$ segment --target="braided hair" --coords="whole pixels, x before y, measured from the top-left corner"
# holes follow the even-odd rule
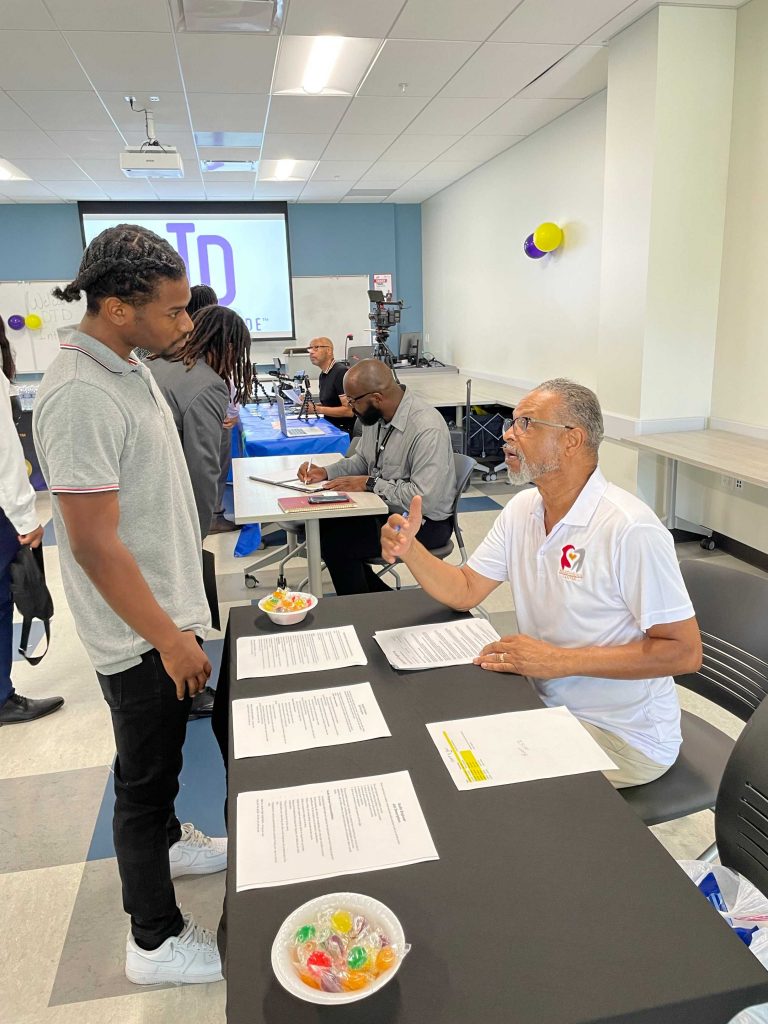
[[[64,288],[55,288],[52,293],[57,299],[67,302],[80,300],[82,290],[86,292],[88,314],[98,314],[102,298],[116,297],[135,306],[143,305],[153,299],[158,277],[178,280],[186,275],[186,267],[181,257],[168,242],[153,232],[138,225],[121,224],[101,232],[85,249],[76,279]]]
[[[200,359],[204,359],[225,382],[231,380],[235,390],[233,401],[237,404],[244,404],[251,400],[252,392],[252,367],[250,359],[251,338],[247,325],[239,315],[225,306],[209,305],[195,312],[192,318],[194,328],[189,338],[179,350],[169,359],[173,362],[181,362],[190,368]]]
[[[213,288],[207,285],[202,284],[192,286],[191,291],[191,298],[186,308],[187,313],[191,317],[200,309],[210,305],[218,305],[218,297]]]
[[[13,352],[5,331],[5,325],[1,316],[0,319],[0,370],[6,377],[9,381],[13,381],[16,374],[16,369]]]

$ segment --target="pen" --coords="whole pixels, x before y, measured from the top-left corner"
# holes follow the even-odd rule
[[[312,456],[310,456],[305,472],[304,482],[307,482],[309,477],[309,473],[312,467]]]
[[[407,519],[409,518],[409,512],[405,511],[402,516],[402,518]],[[399,525],[394,528],[394,529],[397,534],[401,531],[401,526]]]

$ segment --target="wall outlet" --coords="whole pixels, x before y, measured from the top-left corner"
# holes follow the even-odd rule
[[[735,479],[734,484],[736,490],[743,490],[743,481],[739,478]]]

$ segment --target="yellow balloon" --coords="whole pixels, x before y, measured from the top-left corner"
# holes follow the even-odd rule
[[[25,324],[28,329],[33,330],[39,330],[43,325],[43,321],[39,315],[34,313],[26,316],[25,319]]]
[[[550,252],[555,250],[562,244],[564,236],[562,230],[557,224],[550,222],[544,222],[537,227],[533,233],[534,244],[538,249],[544,252]]]

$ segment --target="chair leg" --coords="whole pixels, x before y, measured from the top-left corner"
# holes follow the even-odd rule
[[[697,859],[707,863],[713,863],[718,856],[717,844],[714,843],[704,851]]]

